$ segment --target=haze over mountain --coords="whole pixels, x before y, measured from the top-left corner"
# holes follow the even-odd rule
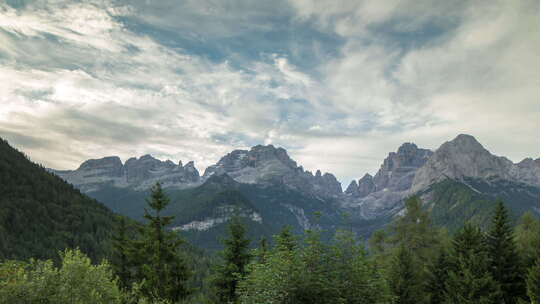
[[[540,216],[540,159],[528,158],[515,164],[503,157],[495,156],[487,150],[471,135],[460,134],[454,139],[444,143],[435,151],[419,148],[415,143],[404,143],[394,152],[389,153],[374,176],[365,173],[362,178],[352,181],[343,192],[341,186],[332,173],[311,172],[305,170],[289,157],[286,149],[259,145],[247,150],[235,150],[225,155],[215,164],[208,167],[201,176],[191,161],[185,165],[158,160],[149,155],[130,159],[123,165],[117,156],[85,161],[78,169],[71,171],[52,171],[88,194],[104,202],[116,211],[137,218],[141,216],[144,203],[143,196],[152,184],[159,181],[171,192],[175,202],[170,212],[185,212],[175,224],[178,230],[209,231],[226,222],[237,207],[258,226],[260,231],[277,231],[277,225],[269,230],[266,224],[270,218],[283,217],[279,224],[289,224],[302,230],[315,224],[312,212],[326,210],[325,225],[332,230],[344,224],[340,214],[346,212],[351,216],[359,232],[368,236],[375,228],[384,226],[404,209],[403,200],[414,194],[420,194],[427,206],[435,204],[441,206],[447,187],[458,187],[456,192],[474,193],[470,201],[461,202],[467,208],[485,208],[480,214],[487,215],[490,205],[476,205],[473,200],[489,201],[498,198],[506,199],[513,210],[519,213],[529,210]],[[297,201],[291,200],[278,192],[294,193]],[[471,214],[459,219],[463,221],[476,215]],[[515,196],[508,193],[516,191],[522,194]],[[200,210],[193,214],[189,209]]]

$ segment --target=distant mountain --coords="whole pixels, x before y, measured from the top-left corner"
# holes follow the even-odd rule
[[[416,173],[427,161],[433,153],[430,150],[418,148],[414,143],[405,143],[398,148],[397,152],[392,152],[388,154],[380,168],[374,177],[368,174],[364,175],[358,182],[354,181],[348,186],[342,201],[343,206],[351,210],[363,219],[370,220],[394,214],[403,208],[402,199],[409,195],[412,183]]]
[[[203,178],[207,178],[213,175],[227,174],[240,183],[266,185],[283,185],[292,189],[297,190],[307,195],[311,195],[323,198],[338,198],[342,193],[341,185],[337,180],[334,175],[327,173],[323,174],[318,169],[315,175],[299,166],[288,155],[285,149],[281,148],[276,148],[272,145],[264,146],[259,145],[247,150],[236,150],[221,158],[218,163],[206,169]]]
[[[221,158],[216,164],[207,168],[201,177],[191,162],[184,166],[168,161],[160,161],[148,155],[130,159],[123,165],[118,157],[108,157],[83,162],[78,169],[71,171],[49,170],[77,187],[90,196],[102,202],[114,211],[138,220],[142,220],[150,187],[157,182],[161,182],[171,199],[171,204],[165,212],[176,217],[171,228],[185,233],[192,242],[200,246],[213,249],[219,248],[218,235],[223,233],[226,222],[236,213],[246,219],[255,237],[265,236],[269,238],[278,232],[284,225],[288,225],[298,232],[319,225],[335,230],[342,219],[337,201],[342,195],[341,185],[333,175],[317,171],[315,175],[299,166],[291,159],[283,148],[259,145],[247,150],[235,150]],[[318,220],[314,214],[320,210],[324,215]]]
[[[411,188],[411,192],[416,192],[426,188],[430,185],[449,178],[454,179],[461,180],[465,177],[469,177],[483,179],[494,178],[527,184],[536,187],[540,187],[540,158],[535,160],[528,158],[517,164],[515,164],[506,158],[493,155],[487,150],[472,136],[461,134],[451,141],[447,142],[442,145],[416,174]]]
[[[170,161],[161,161],[149,155],[145,155],[138,158],[130,158],[123,165],[119,157],[115,156],[106,157],[99,159],[91,159],[84,162],[75,170],[54,170],[50,169],[50,171],[77,187],[82,191],[86,193],[97,191],[106,186],[112,186],[118,188],[128,188],[140,191],[149,189],[158,181],[162,183],[163,187],[186,188],[194,187],[201,184],[199,173],[195,167],[193,162],[188,162],[184,167],[181,162],[177,165]]]
[[[106,256],[109,252],[109,244],[116,216],[107,208],[103,205],[81,193],[71,185],[54,175],[49,173],[42,167],[29,161],[25,155],[11,147],[6,141],[0,139],[0,259],[57,258],[59,249],[78,247],[94,259],[98,260]]]
[[[422,198],[424,205],[430,212],[435,223],[455,230],[467,221],[473,221],[485,226],[490,217],[494,201],[502,199],[516,217],[527,211],[532,211],[536,216],[540,216],[540,159],[535,160],[528,158],[516,164],[504,157],[493,155],[480,144],[473,136],[461,134],[454,139],[441,145],[435,152],[418,148],[413,144],[405,144],[399,148],[397,152],[389,154],[375,177],[366,175],[357,183],[353,183],[348,187],[341,205],[369,223],[376,223],[366,227],[371,230],[382,227],[403,211],[404,206],[403,202],[406,197],[417,194]],[[365,232],[366,225],[360,222],[359,229]]]
[[[130,159],[123,165],[117,156],[83,162],[78,169],[71,171],[52,171],[89,195],[104,203],[115,211],[141,220],[148,188],[157,181],[161,182],[173,199],[169,212],[177,217],[173,228],[184,231],[209,248],[217,246],[212,240],[235,210],[249,221],[255,230],[264,235],[275,233],[282,225],[289,224],[299,231],[318,224],[331,230],[348,225],[365,237],[374,230],[385,226],[403,211],[405,198],[415,194],[420,195],[436,222],[451,227],[458,226],[468,219],[482,223],[488,216],[494,201],[501,197],[517,215],[527,210],[540,214],[540,208],[537,204],[540,191],[540,159],[528,158],[516,164],[505,158],[491,154],[473,136],[461,134],[434,151],[417,147],[414,143],[405,143],[386,157],[376,175],[364,174],[362,178],[352,181],[344,192],[334,175],[317,170],[315,174],[305,170],[294,161],[283,148],[259,145],[247,150],[235,150],[222,157],[217,163],[207,168],[201,177],[191,161],[185,166],[168,161],[160,161],[148,155]],[[320,220],[312,216],[315,211],[322,211],[324,215]],[[340,214],[348,214],[346,224]]]

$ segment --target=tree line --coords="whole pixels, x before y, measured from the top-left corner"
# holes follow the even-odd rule
[[[126,304],[161,303],[308,304],[354,304],[369,303],[422,304],[503,303],[507,304],[540,303],[540,225],[531,213],[524,214],[517,225],[513,225],[507,210],[502,202],[498,202],[489,227],[484,231],[470,222],[452,236],[443,228],[434,227],[418,196],[407,199],[405,213],[396,219],[387,229],[375,232],[367,245],[350,230],[338,230],[331,241],[323,241],[321,236],[323,232],[317,229],[307,230],[303,235],[295,235],[288,226],[271,240],[261,239],[254,242],[247,238],[246,228],[240,217],[233,217],[227,226],[227,237],[223,241],[224,249],[205,266],[205,256],[194,256],[186,247],[186,243],[177,233],[167,229],[173,218],[162,214],[169,200],[158,183],[152,190],[145,213],[145,223],[133,231],[121,220],[113,241],[114,255],[98,264],[92,264],[89,258],[79,250],[65,250],[60,255],[60,262],[33,260],[26,262],[9,260],[0,263],[0,303],[111,303]]]

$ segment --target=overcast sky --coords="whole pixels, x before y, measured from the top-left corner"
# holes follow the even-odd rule
[[[239,0],[122,0],[49,1],[1,0],[0,5],[0,135],[35,161],[56,169],[73,169],[86,159],[118,154],[123,159],[149,153],[161,159],[194,160],[200,171],[231,150],[261,144],[272,144],[286,148],[296,161],[308,169],[332,172],[345,184],[367,172],[374,173],[388,153],[407,141],[432,150],[461,133],[472,134],[493,153],[518,161],[528,156],[540,158],[540,0],[410,1],[273,0],[269,1]]]

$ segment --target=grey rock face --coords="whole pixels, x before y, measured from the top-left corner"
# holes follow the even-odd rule
[[[199,173],[191,161],[183,167],[181,163],[177,165],[170,161],[161,161],[149,155],[145,155],[139,158],[129,158],[123,166],[119,157],[115,156],[88,160],[81,164],[79,168],[75,170],[58,171],[52,170],[52,172],[56,174],[68,182],[74,185],[84,192],[90,192],[95,191],[106,185],[122,188],[132,188],[138,190],[143,190],[148,189],[157,182],[161,182],[163,187],[170,187],[183,188],[192,187],[200,184],[200,178]]]
[[[391,152],[383,162],[379,170],[374,177],[368,174],[363,177],[356,183],[350,185],[346,192],[343,206],[355,209],[360,216],[367,219],[371,219],[391,213],[399,207],[399,203],[408,193],[413,181],[415,174],[419,168],[423,166],[433,153],[432,151],[418,148],[414,143],[406,143],[398,148],[397,152]]]
[[[444,143],[434,154],[429,160],[417,173],[414,179],[411,194],[424,189],[432,184],[447,178],[451,178],[460,180],[464,177],[471,177],[483,179],[492,178],[496,178],[525,183],[534,186],[540,186],[540,168],[538,160],[526,159],[516,165],[506,158],[493,155],[487,150],[473,137],[469,135],[461,134],[451,141]]]
[[[319,171],[314,175],[308,171],[304,171],[302,167],[297,166],[296,162],[291,159],[283,148],[276,148],[271,145],[265,146],[259,145],[247,150],[235,150],[220,159],[217,164],[207,168],[203,176],[203,181],[213,175],[227,174],[240,183],[259,184],[263,185],[282,184],[305,193],[327,198],[340,196],[342,192],[341,185],[333,175],[328,173],[323,174]]]
[[[397,152],[391,152],[384,161],[380,169],[373,179],[375,186],[375,191],[381,191],[385,189],[393,191],[401,191],[408,190],[411,186],[415,174],[418,169],[425,164],[427,160],[433,153],[432,151],[425,149],[419,149],[414,143],[405,143],[399,147]]]
[[[376,186],[373,177],[369,174],[367,174],[358,181],[358,193],[360,197],[364,197],[376,191]]]
[[[348,196],[358,198],[362,198],[376,191],[376,187],[373,181],[373,176],[366,174],[357,182],[353,180],[344,193]]]

